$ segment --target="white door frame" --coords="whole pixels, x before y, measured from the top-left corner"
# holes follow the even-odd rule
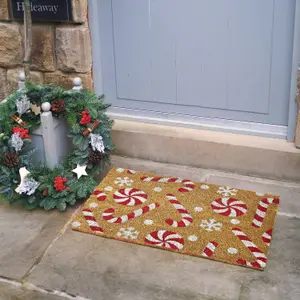
[[[300,59],[300,0],[296,0],[295,14],[294,35],[293,51],[292,66],[291,82],[290,93],[289,111],[288,126],[288,131],[287,140],[291,142],[294,141],[295,130],[296,128],[297,116],[298,110],[296,100],[297,83],[298,77],[298,71]]]
[[[180,126],[214,130],[244,133],[256,135],[271,136],[286,139],[291,142],[294,140],[294,136],[296,125],[298,108],[295,100],[296,96],[298,69],[300,58],[300,0],[296,0],[295,14],[294,37],[291,81],[289,107],[289,113],[288,126],[282,126],[263,124],[251,122],[244,122],[213,118],[192,117],[181,115],[172,115],[164,113],[150,112],[116,108],[111,108],[109,115],[117,119],[123,119]],[[88,0],[89,12],[89,23],[91,32],[92,44],[93,67],[93,71],[95,92],[100,95],[104,93],[103,84],[103,80],[101,56],[101,41],[99,23],[99,11],[100,7],[99,2],[108,0]]]
[[[99,25],[99,2],[103,0],[88,0],[88,11],[90,31],[91,36],[92,50],[92,59],[93,63],[92,66],[94,85],[95,92],[99,95],[101,95],[104,93],[102,75],[101,48],[100,30]]]

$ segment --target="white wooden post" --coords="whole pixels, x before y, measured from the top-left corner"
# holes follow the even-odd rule
[[[73,79],[73,86],[72,90],[75,90],[79,91],[83,89],[82,82],[82,80],[78,77],[77,77]]]
[[[25,74],[22,70],[19,74],[19,80],[18,85],[19,89],[18,89],[19,91],[25,88]]]
[[[41,123],[43,139],[45,157],[46,165],[50,168],[54,168],[59,162],[59,160],[57,150],[57,146],[55,142],[56,141],[55,136],[55,130],[52,113],[50,110],[52,105],[48,102],[44,102],[41,106],[43,112],[41,114]]]

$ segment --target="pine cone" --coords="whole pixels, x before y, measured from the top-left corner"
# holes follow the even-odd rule
[[[51,102],[51,108],[54,113],[60,113],[65,111],[65,105],[64,101],[60,99],[56,99]]]
[[[88,159],[89,163],[95,164],[101,161],[102,157],[102,153],[98,151],[93,151],[95,152],[90,153]]]
[[[18,154],[12,153],[6,153],[4,156],[3,160],[3,164],[9,168],[16,168],[14,167],[18,166],[19,160],[20,160],[18,156],[16,155]]]

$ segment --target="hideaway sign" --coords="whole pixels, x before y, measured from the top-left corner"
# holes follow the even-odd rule
[[[32,21],[72,21],[72,0],[31,0],[30,5],[32,16]],[[15,19],[24,19],[24,0],[11,0],[12,6],[13,15]]]

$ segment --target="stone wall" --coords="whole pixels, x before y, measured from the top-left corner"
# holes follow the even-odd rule
[[[33,22],[33,43],[31,69],[32,71],[32,80],[39,83],[49,83],[58,84],[68,88],[72,88],[72,78],[79,77],[82,79],[84,87],[93,89],[91,46],[90,33],[87,20],[87,0],[73,0],[73,23],[57,23]],[[21,21],[14,20],[10,11],[9,0],[0,0],[0,101],[4,99],[8,94],[17,89],[18,75],[22,68],[22,63],[24,54],[23,43],[23,25]]]

